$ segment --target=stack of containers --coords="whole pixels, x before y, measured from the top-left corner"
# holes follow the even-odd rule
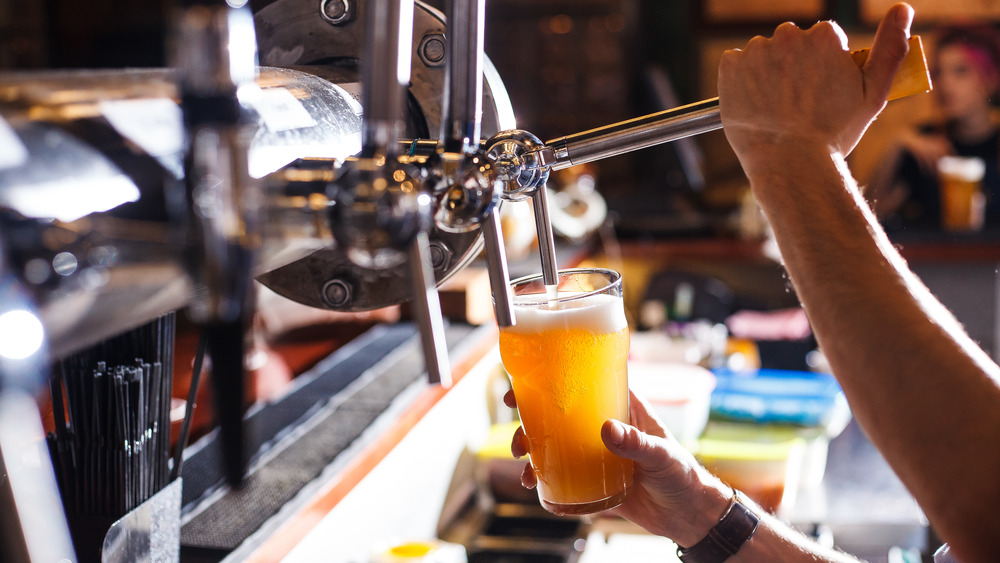
[[[774,512],[787,510],[794,504],[797,492],[817,488],[824,476],[829,441],[844,429],[851,416],[845,397],[832,374],[768,369],[742,371],[715,369],[716,385],[711,395],[710,420],[698,443],[697,458],[726,482],[741,490],[768,510]]]

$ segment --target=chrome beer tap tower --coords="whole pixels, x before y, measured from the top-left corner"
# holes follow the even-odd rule
[[[550,171],[719,128],[717,101],[712,100],[549,141],[516,128],[506,89],[483,50],[485,0],[447,0],[446,15],[418,0],[274,0],[250,9],[243,1],[201,1],[178,8],[171,69],[0,74],[0,352],[0,442],[18,518],[8,529],[21,531],[30,560],[73,559],[57,502],[44,450],[38,472],[21,464],[23,443],[11,421],[25,418],[52,362],[165,313],[185,308],[207,331],[228,481],[238,485],[245,468],[242,432],[243,331],[253,310],[254,279],[296,302],[336,311],[366,311],[412,299],[430,383],[450,384],[450,369],[436,287],[476,258],[485,247],[498,325],[515,324],[499,219],[500,202],[533,199],[545,284],[556,285],[556,261],[544,187]]]

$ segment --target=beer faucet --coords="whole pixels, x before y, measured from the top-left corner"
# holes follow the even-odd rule
[[[204,326],[211,360],[216,412],[222,440],[224,468],[228,482],[235,487],[241,483],[246,464],[243,433],[245,329],[252,312],[252,292],[254,260],[261,243],[259,212],[263,198],[259,184],[249,175],[248,158],[252,131],[248,128],[239,96],[253,89],[256,76],[256,41],[252,15],[247,7],[234,8],[222,2],[190,5],[180,15],[176,57],[179,90],[187,140],[183,197],[170,198],[177,208],[172,211],[178,217],[176,234],[185,241],[187,272],[200,290],[196,292],[190,307],[191,317]]]
[[[442,164],[442,177],[437,190],[439,211],[435,217],[438,228],[456,233],[481,227],[483,233],[496,319],[500,327],[514,326],[515,321],[508,269],[500,225],[499,202],[502,192],[502,185],[491,160],[480,148],[484,39],[485,1],[448,0],[446,7],[446,34],[449,39],[447,54],[447,71],[440,147],[437,155]]]
[[[431,222],[432,199],[426,188],[427,171],[401,152],[399,141],[405,128],[403,116],[406,89],[410,80],[413,0],[373,0],[365,9],[366,26],[362,102],[365,113],[362,134],[362,150],[358,157],[348,161],[332,189],[331,225],[338,244],[345,248],[349,259],[360,267],[373,269],[390,268],[408,260],[410,267],[413,311],[420,329],[421,342],[430,382],[450,386],[451,378],[441,311],[431,260],[427,232]]]

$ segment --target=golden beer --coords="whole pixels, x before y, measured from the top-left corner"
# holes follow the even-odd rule
[[[574,292],[567,294],[560,289],[559,298],[550,304],[543,296],[515,297],[516,326],[503,329],[500,336],[500,350],[504,365],[510,375],[528,445],[531,463],[537,479],[540,502],[548,511],[560,514],[586,514],[614,507],[623,501],[632,482],[633,463],[609,452],[601,440],[600,431],[605,421],[612,418],[628,422],[628,387],[627,380],[628,330],[620,294]]]
[[[984,220],[985,198],[981,186],[986,164],[981,159],[973,157],[942,157],[938,163],[938,177],[940,190],[942,226],[947,230],[956,231],[975,231],[981,228]]]

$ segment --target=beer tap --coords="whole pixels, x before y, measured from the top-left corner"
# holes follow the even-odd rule
[[[480,149],[485,11],[485,0],[468,1],[450,0],[446,4],[448,46],[447,53],[447,69],[441,139],[438,156],[441,162],[442,176],[437,192],[439,210],[435,217],[438,228],[447,231],[458,232],[481,227],[484,237],[489,275],[497,323],[501,327],[513,326],[515,322],[508,270],[500,226],[499,205],[502,188],[491,161]]]
[[[427,172],[401,153],[399,142],[405,126],[403,115],[406,88],[410,80],[410,58],[413,21],[413,0],[375,0],[366,6],[365,59],[363,69],[363,107],[365,111],[361,153],[345,165],[345,170],[333,184],[331,219],[334,235],[353,263],[365,268],[378,269],[396,266],[409,260],[413,310],[420,329],[421,342],[430,382],[450,386],[451,378],[442,317],[431,260],[427,231],[430,225],[433,199],[424,189]]]
[[[193,319],[203,324],[209,344],[216,410],[221,436],[224,468],[228,482],[235,487],[241,483],[246,464],[243,434],[245,328],[252,313],[253,262],[260,245],[260,217],[262,197],[258,183],[249,176],[248,158],[251,136],[239,98],[256,86],[256,43],[252,15],[248,8],[234,8],[221,2],[191,5],[182,10],[175,62],[187,140],[184,198],[171,198],[181,206],[173,211],[179,217],[177,234],[185,241],[187,270],[198,289],[189,309]]]
[[[544,151],[545,147],[535,135],[523,130],[510,130],[500,132],[486,141],[488,158],[493,162],[497,177],[504,184],[503,197],[511,201],[520,201],[531,197],[534,212],[544,284],[552,298],[558,284],[558,268],[554,245],[554,239],[548,207],[546,184],[550,171],[548,161],[538,159],[547,159],[551,153]]]

